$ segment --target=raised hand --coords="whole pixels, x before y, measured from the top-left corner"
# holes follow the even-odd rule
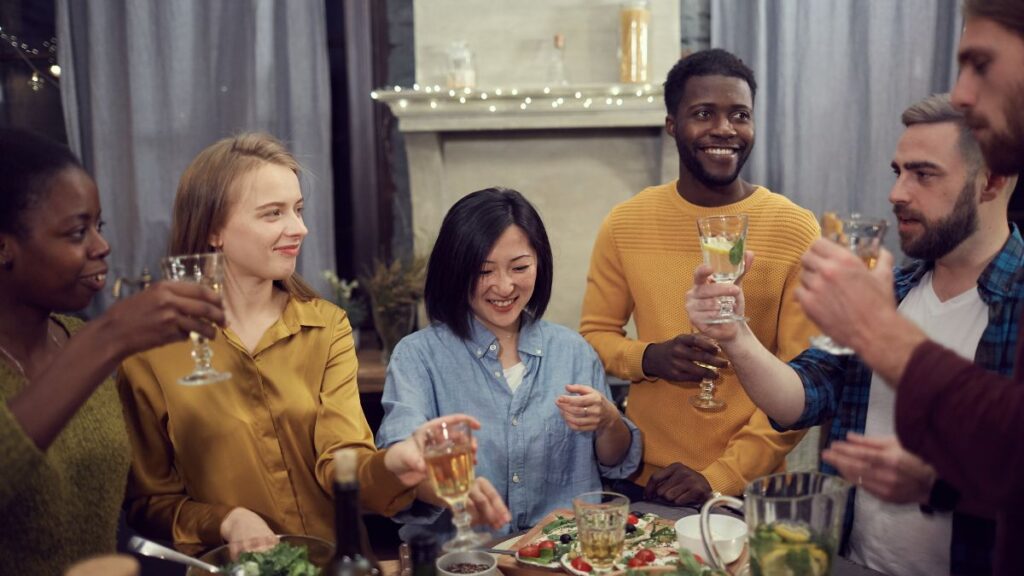
[[[397,476],[405,486],[415,486],[428,478],[426,464],[423,458],[423,449],[429,430],[442,423],[452,423],[465,422],[471,429],[480,429],[480,423],[473,417],[463,414],[452,414],[427,421],[418,427],[410,437],[387,448],[385,456],[385,467]],[[476,447],[474,438],[474,453]]]
[[[672,339],[661,343],[649,345],[644,352],[643,361],[643,372],[648,376],[678,382],[698,382],[705,378],[713,378],[717,375],[712,370],[698,366],[693,362],[698,362],[720,368],[728,367],[728,362],[717,356],[719,348],[715,342],[709,338],[698,334],[681,334]]]
[[[712,496],[712,490],[707,480],[698,472],[680,463],[676,462],[653,474],[648,481],[645,489],[644,500],[659,501],[678,506],[692,504],[700,505]]]
[[[734,313],[743,317],[745,309],[745,301],[740,283],[754,261],[754,252],[744,251],[744,274],[734,283],[715,283],[711,280],[712,270],[708,265],[702,264],[695,269],[693,285],[686,295],[686,310],[692,326],[702,333],[719,342],[728,342],[735,338],[739,329],[739,323],[708,324],[704,322],[715,317],[719,314],[720,305],[718,301],[720,297],[735,297]]]
[[[555,402],[563,418],[571,429],[578,431],[591,431],[603,429],[617,421],[620,417],[618,409],[614,404],[601,393],[589,386],[578,384],[570,384],[565,387],[567,394],[557,397]]]
[[[470,490],[468,508],[474,525],[485,525],[497,530],[511,521],[511,514],[501,497],[490,481],[483,477],[477,476]]]
[[[172,281],[161,281],[147,289],[115,304],[97,321],[104,323],[105,330],[112,340],[126,347],[126,356],[138,352],[188,338],[191,331],[211,339],[215,338],[217,330],[216,325],[225,325],[225,315],[221,296],[209,288],[198,284]]]
[[[844,479],[859,486],[878,498],[885,501],[899,504],[910,503],[927,503],[931,489],[936,477],[935,470],[928,464],[902,447],[895,436],[867,437],[854,433],[849,433],[846,441],[836,440],[822,454],[822,459],[836,468]]]

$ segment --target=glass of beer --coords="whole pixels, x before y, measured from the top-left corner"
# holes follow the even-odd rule
[[[886,220],[882,219],[866,218],[854,212],[847,217],[841,217],[834,212],[824,212],[821,219],[822,236],[847,248],[856,254],[868,268],[875,268],[887,226]],[[825,335],[817,335],[810,338],[812,346],[834,355],[850,355],[855,352],[847,347],[841,346]]]
[[[429,431],[424,447],[424,457],[435,493],[446,502],[452,510],[453,522],[457,532],[454,538],[443,545],[442,549],[448,552],[469,550],[480,546],[491,540],[489,535],[475,532],[470,528],[471,518],[467,508],[468,496],[475,479],[473,444],[471,428],[465,423],[440,423]]]
[[[582,555],[594,568],[603,569],[610,568],[616,559],[621,556],[625,537],[625,528],[629,511],[629,499],[621,494],[610,492],[588,492],[574,498],[573,505],[578,531],[578,537]]]
[[[704,217],[697,220],[704,263],[712,269],[711,279],[716,283],[733,283],[744,273],[744,255],[748,224],[747,214]],[[730,296],[719,297],[719,314],[704,322],[711,324],[717,324],[746,321],[745,317],[734,312],[735,298]]]
[[[169,280],[202,284],[218,293],[222,291],[224,275],[224,258],[222,253],[199,254],[175,256],[164,258],[161,262],[164,278]],[[196,332],[190,332],[190,339],[192,346],[191,355],[194,362],[194,370],[177,381],[180,385],[197,386],[224,381],[231,378],[231,373],[218,371],[212,367],[213,353],[209,346],[208,339]]]

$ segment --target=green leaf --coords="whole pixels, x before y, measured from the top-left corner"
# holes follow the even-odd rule
[[[744,239],[741,237],[736,240],[729,252],[729,259],[731,264],[735,266],[739,265],[743,261],[744,253]]]

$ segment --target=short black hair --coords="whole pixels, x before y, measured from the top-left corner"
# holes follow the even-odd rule
[[[669,72],[664,85],[664,98],[668,116],[674,117],[678,109],[687,82],[691,77],[700,76],[726,76],[739,78],[745,81],[750,88],[752,103],[756,95],[757,84],[752,70],[744,64],[742,60],[726,50],[716,48],[696,52],[679,60]]]
[[[8,233],[23,236],[27,233],[22,219],[25,211],[42,200],[52,178],[65,169],[71,167],[82,169],[82,165],[67,146],[31,131],[11,128],[0,128],[0,233]]]
[[[518,191],[499,187],[492,187],[468,194],[453,205],[444,218],[429,260],[425,285],[425,302],[427,314],[431,321],[445,324],[455,335],[464,340],[470,337],[471,315],[470,300],[476,288],[481,268],[500,236],[512,225],[518,226],[526,235],[531,246],[537,255],[537,277],[532,297],[525,307],[521,325],[541,318],[550,300],[553,275],[552,252],[543,222],[535,208]]]

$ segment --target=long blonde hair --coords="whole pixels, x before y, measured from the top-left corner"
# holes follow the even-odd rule
[[[298,176],[302,167],[280,141],[266,133],[243,133],[217,142],[200,152],[182,174],[175,197],[168,252],[169,256],[210,252],[214,250],[209,241],[211,235],[224,227],[229,213],[238,197],[232,190],[241,177],[267,163],[278,165],[289,169]],[[290,278],[273,283],[301,301],[308,301],[320,296],[295,272]]]

